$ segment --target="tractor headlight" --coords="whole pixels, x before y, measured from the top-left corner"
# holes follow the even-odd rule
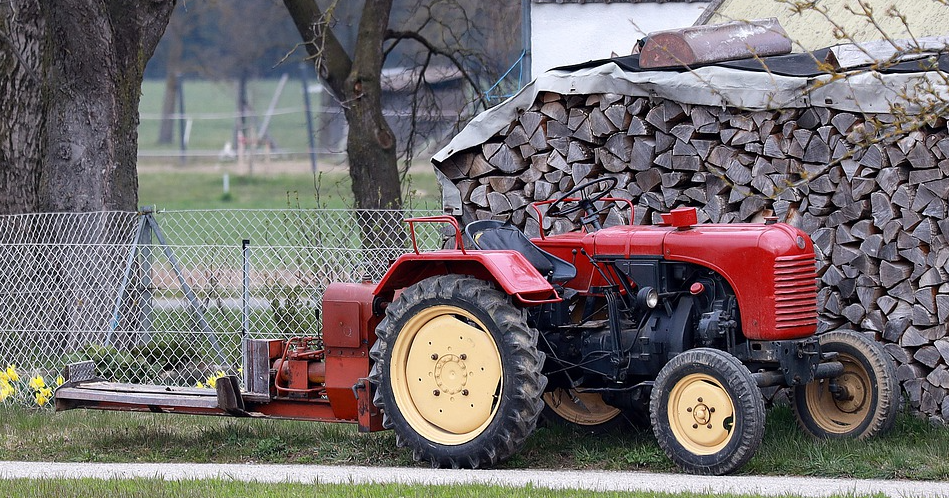
[[[637,294],[637,302],[639,306],[651,309],[656,307],[658,305],[659,297],[657,291],[651,287],[642,287]]]

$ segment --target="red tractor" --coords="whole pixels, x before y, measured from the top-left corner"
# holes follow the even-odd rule
[[[762,224],[696,224],[695,208],[680,208],[662,216],[662,225],[601,227],[600,213],[616,204],[633,206],[628,200],[606,197],[616,180],[607,178],[580,185],[558,199],[533,204],[539,218],[579,213],[583,231],[529,238],[509,223],[487,219],[462,226],[451,216],[408,219],[413,239],[416,222],[448,223],[454,228],[454,248],[401,255],[378,283],[330,284],[323,299],[323,345],[307,339],[249,341],[243,392],[235,376],[224,379],[213,393],[197,389],[132,387],[101,382],[87,374],[73,375],[57,393],[57,407],[263,416],[358,423],[361,430],[394,429],[399,443],[411,449],[416,459],[447,467],[489,467],[514,455],[532,433],[543,411],[555,420],[595,430],[629,419],[650,421],[661,448],[681,468],[692,473],[723,474],[739,468],[752,457],[764,434],[765,410],[761,387],[792,387],[793,408],[803,430],[816,437],[870,437],[891,428],[898,408],[898,386],[891,361],[876,342],[861,333],[838,331],[817,335],[815,254],[807,234],[771,219]]]

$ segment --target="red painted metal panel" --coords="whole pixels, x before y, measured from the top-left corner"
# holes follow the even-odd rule
[[[372,432],[384,430],[382,423],[383,418],[380,410],[373,403],[375,388],[367,379],[361,379],[362,383],[361,387],[357,389],[358,421],[360,432]]]
[[[597,231],[595,239],[595,255],[635,255],[658,256],[662,255],[663,240],[670,231],[668,227],[650,226],[618,226]]]
[[[253,411],[266,415],[267,417],[294,420],[304,420],[326,422],[355,422],[355,418],[351,419],[341,419],[337,417],[329,403],[324,400],[317,400],[307,401],[297,400],[287,401],[275,400],[268,403],[254,404],[247,407],[249,411]]]
[[[379,296],[390,296],[396,291],[430,276],[450,273],[471,275],[482,279],[496,282],[506,293],[529,299],[546,299],[554,296],[553,286],[519,253],[514,251],[468,251],[464,254],[459,250],[442,250],[418,254],[410,253],[399,257],[376,287],[375,294]]]
[[[344,347],[353,348],[358,347],[362,338],[360,328],[363,322],[360,303],[353,301],[342,301],[324,300],[323,311],[324,343],[325,347]]]
[[[666,227],[650,226],[622,225],[602,229],[592,233],[571,233],[532,239],[533,242],[543,249],[575,265],[577,269],[577,276],[566,285],[572,288],[583,291],[593,286],[601,286],[606,284],[602,277],[591,265],[588,257],[579,253],[582,248],[588,255],[607,256],[661,256],[663,239],[670,230]]]
[[[775,301],[776,315],[775,328],[779,330],[791,330],[803,327],[816,327],[817,323],[817,280],[815,260],[811,255],[777,257],[775,263]]]
[[[376,339],[375,330],[381,318],[373,313],[372,307],[375,285],[367,284],[334,283],[328,286],[324,294],[323,304],[324,310],[332,310],[323,319],[323,334],[325,350],[326,378],[325,384],[326,392],[335,418],[355,421],[358,417],[358,407],[357,398],[354,394],[354,386],[361,385],[363,379],[368,377],[370,368],[369,349]]]
[[[575,264],[579,275],[567,285],[582,291],[596,285],[603,285],[602,279],[583,255],[574,256],[573,251],[585,250],[589,255],[626,257],[655,256],[668,260],[691,262],[711,269],[722,275],[735,291],[741,313],[743,331],[748,338],[759,340],[773,340],[799,338],[811,335],[816,331],[816,280],[813,246],[806,234],[786,224],[705,224],[691,225],[690,218],[682,217],[682,227],[662,226],[615,226],[587,234],[575,233],[532,239],[539,247]]]
[[[752,340],[779,340],[806,337],[816,332],[816,303],[803,298],[808,292],[812,297],[815,289],[807,285],[816,281],[813,246],[806,234],[786,224],[737,224],[733,225],[698,225],[692,229],[681,231],[671,231],[664,240],[664,255],[666,259],[692,262],[715,270],[729,282],[737,296],[744,335]],[[804,266],[794,266],[790,289],[778,286],[789,284],[785,276],[776,274],[780,263],[788,261],[799,263]],[[779,312],[792,314],[779,316]],[[792,294],[780,294],[786,290]]]

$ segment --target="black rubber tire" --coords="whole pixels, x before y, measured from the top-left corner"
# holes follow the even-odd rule
[[[445,275],[427,278],[407,288],[386,309],[386,316],[376,329],[377,340],[370,354],[374,362],[369,380],[377,386],[373,403],[384,411],[383,427],[395,429],[398,446],[410,448],[416,461],[428,461],[434,467],[469,468],[491,467],[515,454],[534,430],[544,405],[541,398],[548,379],[541,373],[546,355],[537,349],[538,332],[527,325],[526,311],[513,305],[509,296],[483,280],[461,275]],[[406,325],[415,316],[435,306],[450,306],[466,311],[483,324],[490,336],[500,357],[501,371],[499,385],[500,397],[493,393],[495,410],[482,430],[472,439],[458,444],[430,439],[414,428],[403,411],[419,409],[412,406],[399,406],[392,384],[392,349]],[[433,424],[434,431],[442,430]]]
[[[651,394],[650,419],[658,442],[667,455],[684,471],[695,474],[720,475],[729,473],[741,467],[753,456],[763,438],[765,422],[765,410],[762,396],[749,370],[738,360],[726,352],[707,348],[697,348],[679,354],[664,366],[657,377]],[[715,415],[717,403],[708,402],[713,406],[704,405],[702,396],[695,401],[685,400],[697,384],[699,392],[713,393],[727,402],[718,411],[731,407],[732,416]],[[709,430],[724,436],[721,441],[706,443],[701,440],[705,426],[696,424],[683,428],[685,417],[707,420]],[[670,411],[687,407],[688,414],[673,420]]]
[[[826,379],[817,379],[806,385],[794,387],[793,406],[794,412],[799,424],[804,431],[815,438],[826,439],[853,438],[864,439],[885,433],[893,427],[899,408],[899,386],[893,362],[878,343],[862,334],[850,330],[828,332],[819,336],[821,352],[838,352],[837,360],[844,364],[844,374],[837,379],[838,384],[848,386],[851,399],[835,400],[829,390],[830,381]]]

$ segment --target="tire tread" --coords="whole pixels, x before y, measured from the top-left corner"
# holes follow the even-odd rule
[[[442,275],[425,279],[407,288],[387,307],[385,316],[376,329],[377,340],[370,353],[373,363],[369,380],[376,386],[373,403],[383,411],[383,427],[395,429],[397,446],[411,448],[414,460],[430,462],[435,467],[468,468],[491,467],[509,458],[521,448],[529,435],[533,432],[544,405],[541,396],[547,381],[541,371],[545,358],[545,354],[537,349],[538,332],[527,325],[526,312],[515,307],[508,296],[486,281],[463,275]],[[476,306],[491,318],[498,328],[499,341],[495,339],[503,357],[509,360],[504,369],[511,369],[517,381],[504,384],[507,412],[498,411],[492,424],[473,440],[458,446],[441,445],[430,441],[415,432],[399,415],[385,378],[387,351],[389,346],[398,336],[398,322],[412,309],[439,300],[447,300]]]

